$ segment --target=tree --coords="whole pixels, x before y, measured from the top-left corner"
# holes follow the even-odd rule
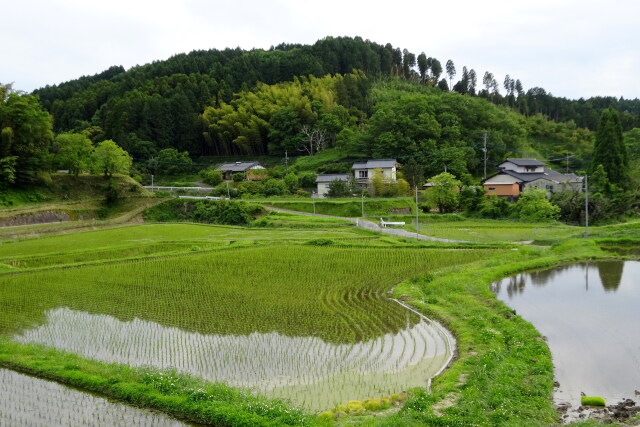
[[[92,156],[94,149],[93,145],[90,139],[83,134],[71,133],[65,133],[57,136],[54,142],[57,149],[56,160],[61,167],[68,169],[70,173],[78,176],[80,172],[91,169]]]
[[[405,179],[409,184],[411,188],[415,188],[421,184],[424,178],[424,167],[416,162],[414,158],[410,158],[405,164],[402,168],[403,175]]]
[[[106,177],[111,177],[114,173],[128,174],[132,164],[132,160],[128,153],[117,145],[113,140],[105,140],[98,144],[94,152],[94,171],[97,173],[102,173]]]
[[[455,77],[456,73],[455,65],[451,59],[449,59],[446,63],[446,73],[449,78],[449,91],[453,91],[452,83],[452,79]]]
[[[421,83],[425,83],[428,69],[428,65],[427,58],[424,52],[422,52],[417,58],[418,67],[420,75],[421,81]]]
[[[470,69],[468,73],[469,79],[468,92],[470,95],[474,96],[476,95],[477,77],[476,73],[474,69]]]
[[[598,165],[602,165],[608,179],[613,184],[620,188],[625,189],[629,187],[629,162],[626,148],[623,141],[622,130],[619,119],[618,113],[612,108],[608,108],[602,112],[598,129],[596,133],[591,170],[593,172],[597,169]]]
[[[181,152],[173,148],[168,148],[160,151],[154,160],[162,170],[163,174],[168,175],[173,175],[187,172],[190,168],[192,164],[192,161],[187,151]]]
[[[293,193],[298,186],[298,177],[292,172],[291,172],[284,176],[284,181],[289,191],[289,192]]]
[[[403,51],[403,62],[402,62],[404,77],[408,79],[411,77],[411,73],[413,68],[416,64],[416,55],[412,53],[405,49]]]
[[[53,137],[52,128],[52,118],[40,105],[37,97],[13,91],[10,84],[6,85],[0,84],[0,158],[3,172],[0,177],[0,184],[8,185],[14,182],[26,184],[34,181],[38,172],[46,170],[46,163],[49,145]]]
[[[546,190],[528,189],[522,193],[516,204],[516,210],[520,219],[524,221],[552,221],[557,219],[560,214],[560,208],[549,201],[546,197]]]
[[[434,185],[428,192],[428,196],[438,209],[440,213],[447,213],[452,212],[459,207],[459,191],[461,184],[452,174],[445,172],[428,179]]]
[[[304,136],[304,140],[297,146],[298,151],[302,151],[306,152],[310,156],[311,156],[318,152],[323,150],[326,146],[327,140],[325,132],[321,129],[307,125],[301,127],[301,132]]]
[[[327,196],[331,198],[344,197],[351,195],[350,187],[348,182],[339,179],[335,179],[329,183],[328,188]]]
[[[431,59],[431,63],[430,64],[432,84],[435,86],[443,71],[442,66],[439,60],[435,58],[429,58]]]

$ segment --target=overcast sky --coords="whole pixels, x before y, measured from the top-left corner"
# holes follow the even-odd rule
[[[282,42],[310,44],[326,36],[358,36],[380,43],[408,49],[417,55],[423,51],[444,64],[449,58],[455,62],[459,78],[463,65],[475,69],[481,83],[485,71],[491,71],[501,85],[506,74],[521,80],[525,89],[538,86],[557,96],[577,99],[601,95],[640,99],[640,0],[526,0],[376,1],[327,0],[315,2],[300,0],[183,0],[20,0],[7,2],[2,5],[0,83],[14,83],[14,89],[27,91],[100,72],[113,65],[121,65],[126,68],[198,49],[235,47],[267,49]]]

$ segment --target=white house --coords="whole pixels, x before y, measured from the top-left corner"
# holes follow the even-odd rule
[[[317,188],[317,198],[326,198],[329,191],[329,186],[332,182],[336,180],[348,182],[349,178],[349,174],[321,174],[317,176],[316,180]]]
[[[374,176],[375,170],[379,169],[381,171],[384,181],[396,183],[397,163],[395,159],[371,159],[364,162],[355,162],[352,167],[356,181],[363,187],[369,187]]]

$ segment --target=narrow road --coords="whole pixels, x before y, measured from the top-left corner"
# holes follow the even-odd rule
[[[346,220],[352,222],[358,227],[373,231],[409,238],[450,243],[474,243],[469,241],[440,238],[419,234],[401,229],[381,227],[376,223],[371,221],[358,218],[344,217],[296,211],[272,207],[266,207],[268,210],[299,215],[333,218]]]

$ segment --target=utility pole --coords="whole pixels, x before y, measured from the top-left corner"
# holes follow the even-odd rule
[[[483,179],[486,179],[487,175],[487,138],[488,136],[486,131],[485,130],[483,137],[483,146],[482,150],[484,153],[484,175]]]
[[[417,185],[416,183],[415,190],[415,201],[416,221],[416,239],[419,239],[419,228],[418,209],[418,192]]]
[[[363,220],[365,216],[364,205],[364,192],[361,196],[361,200],[362,214],[362,215]]]
[[[589,200],[588,187],[588,176],[586,173],[584,178],[585,180],[585,232],[584,237],[587,237],[589,234],[588,230],[589,224],[589,211],[588,204]]]
[[[570,173],[569,172],[569,157],[570,157],[568,153],[566,155],[566,174]]]
[[[154,190],[154,176],[155,175],[151,174],[151,185],[152,189],[151,187],[152,193]]]
[[[288,173],[288,152],[289,151],[285,150],[285,173]]]
[[[227,197],[230,201],[230,193],[229,186],[229,182],[227,179],[226,183],[227,191],[227,196],[229,197]]]

